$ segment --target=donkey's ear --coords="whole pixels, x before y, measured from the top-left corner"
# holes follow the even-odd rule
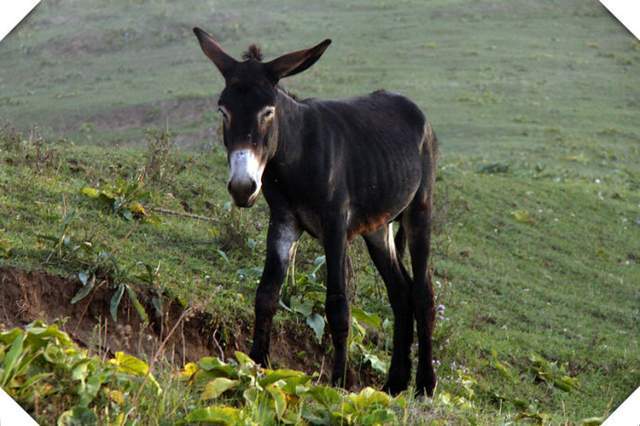
[[[213,62],[224,77],[227,78],[231,71],[237,62],[234,58],[227,54],[213,37],[205,31],[197,27],[192,30],[196,36],[205,55]]]
[[[319,59],[326,49],[331,43],[331,39],[327,39],[317,45],[309,49],[292,52],[279,57],[265,64],[265,65],[276,81],[282,78],[287,77],[302,72],[311,66]]]

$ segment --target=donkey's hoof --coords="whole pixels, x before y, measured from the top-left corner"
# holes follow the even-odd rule
[[[382,389],[385,392],[390,394],[394,396],[407,389],[409,384],[410,376],[410,371],[405,371],[399,372],[396,370],[394,371],[390,371],[386,382]]]
[[[416,396],[425,396],[432,397],[434,393],[435,389],[437,385],[437,379],[435,373],[433,373],[427,377],[418,377],[416,380]]]
[[[393,396],[395,396],[407,389],[408,385],[406,382],[402,383],[394,382],[390,380],[388,380],[382,388],[382,392],[383,391]]]
[[[268,368],[269,367],[269,363],[268,356],[264,353],[256,351],[255,352],[252,350],[249,355],[252,360],[257,364],[264,368]]]
[[[357,375],[355,371],[351,368],[347,368],[344,373],[332,373],[331,383],[333,387],[341,388],[347,390],[353,389],[357,382]]]

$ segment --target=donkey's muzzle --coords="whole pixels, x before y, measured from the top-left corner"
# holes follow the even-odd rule
[[[228,183],[228,189],[238,207],[251,207],[254,203],[260,191],[262,173],[264,169],[264,165],[260,162],[253,151],[249,149],[240,149],[229,153],[230,177]]]
[[[250,207],[254,204],[258,194],[258,186],[254,179],[244,179],[240,180],[231,180],[228,184],[228,190],[232,197],[235,204],[239,207]]]

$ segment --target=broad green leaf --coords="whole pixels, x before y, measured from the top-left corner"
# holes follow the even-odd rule
[[[130,202],[129,209],[131,212],[140,216],[144,216],[146,215],[146,211],[144,207],[140,202],[135,201],[131,203]]]
[[[123,393],[121,391],[117,390],[109,390],[108,395],[109,399],[116,403],[118,405],[123,405],[125,402],[125,397]]]
[[[366,330],[359,322],[355,317],[351,317],[351,326],[352,332],[350,338],[351,342],[359,342],[361,343],[366,335]]]
[[[568,392],[579,389],[579,382],[577,378],[564,375],[554,381],[554,385],[560,389],[564,391]]]
[[[203,357],[198,361],[198,365],[201,369],[214,374],[218,376],[222,376],[230,378],[238,378],[238,373],[236,368],[232,365],[226,363],[217,358],[213,357]]]
[[[350,394],[347,399],[352,402],[355,409],[357,411],[369,409],[375,406],[383,406],[385,407],[389,405],[391,401],[391,397],[387,394],[369,387],[366,387],[357,394]]]
[[[91,187],[83,187],[80,192],[84,195],[90,198],[97,198],[101,195],[101,191]]]
[[[24,354],[23,349],[23,345],[26,338],[26,334],[22,333],[17,336],[13,342],[8,352],[6,353],[3,364],[3,375],[0,382],[1,387],[6,386],[9,381],[12,377],[13,371],[20,359]]]
[[[363,351],[365,362],[369,362],[372,368],[379,373],[384,374],[387,372],[387,364],[383,361],[379,359],[376,355],[365,350]]]
[[[93,360],[90,358],[82,359],[71,367],[71,375],[74,380],[83,381],[85,380],[89,372],[89,366]]]
[[[274,383],[279,380],[284,380],[285,383],[287,383],[289,378],[290,379],[294,378],[299,379],[303,379],[303,382],[297,381],[297,384],[306,382],[311,379],[304,373],[300,371],[284,369],[280,369],[276,370],[265,370],[265,377],[259,380],[260,386],[266,386]]]
[[[240,380],[232,380],[227,378],[219,377],[207,383],[201,397],[202,400],[214,399],[216,398],[226,391],[235,387],[240,384]]]
[[[114,358],[109,361],[116,366],[119,371],[130,374],[141,376],[146,376],[149,372],[149,365],[144,361],[131,355],[118,351],[116,353]]]
[[[188,362],[188,363],[184,365],[183,370],[179,372],[179,376],[183,379],[190,379],[199,369],[198,365],[196,363],[192,362]]]
[[[146,311],[140,302],[135,291],[131,287],[130,285],[126,285],[127,292],[130,299],[136,311],[144,323],[148,323],[149,321]]]
[[[255,387],[251,387],[246,389],[243,393],[243,397],[246,402],[252,405],[256,404],[256,402],[260,396],[261,395],[261,391],[257,390],[259,389]]]
[[[113,320],[117,322],[117,315],[120,302],[124,293],[125,288],[126,287],[122,284],[118,286],[111,299],[110,306],[110,312]]]
[[[121,211],[121,216],[128,221],[130,221],[134,219],[133,213],[129,210],[128,209],[124,209],[122,210]]]
[[[26,326],[25,330],[27,333],[27,339],[30,345],[35,349],[37,349],[46,345],[48,341],[54,340],[60,345],[64,347],[70,347],[74,345],[68,334],[60,330],[57,324],[46,325],[41,321],[35,321]]]
[[[310,316],[306,318],[306,323],[311,327],[315,334],[317,340],[320,344],[324,334],[325,322],[324,318],[320,315],[315,313]]]
[[[74,304],[85,298],[91,292],[94,287],[95,283],[95,276],[92,276],[90,280],[87,278],[85,273],[79,273],[79,277],[83,285],[80,289],[74,296],[71,300],[70,304]]]
[[[511,213],[512,215],[518,222],[530,224],[534,224],[535,222],[527,210],[516,210]]]
[[[98,420],[96,415],[89,409],[85,407],[76,407],[71,410],[66,411],[58,418],[57,425],[60,426],[88,426],[97,425]]]
[[[279,419],[282,419],[287,407],[286,395],[282,390],[274,384],[272,384],[268,386],[267,385],[266,389],[272,397],[274,402],[276,413]]]
[[[313,305],[314,305],[313,301],[307,300],[303,301],[301,296],[292,296],[290,299],[290,309],[306,317],[310,316],[312,313]]]
[[[359,417],[357,423],[364,425],[387,425],[398,424],[398,420],[394,411],[389,408],[377,408],[369,412],[365,411],[361,417]]]
[[[365,311],[357,307],[353,307],[351,310],[352,317],[356,319],[360,322],[374,329],[382,329],[382,319],[378,315],[371,313]]]
[[[152,297],[152,304],[154,308],[155,313],[158,318],[162,318],[163,316],[163,305],[162,298],[157,296],[153,296],[155,297]]]
[[[217,249],[217,252],[221,258],[225,261],[226,264],[230,265],[230,261],[227,255],[223,250],[219,249]]]
[[[109,371],[102,371],[91,375],[87,378],[86,383],[80,395],[81,399],[80,400],[79,405],[83,406],[87,406],[94,400],[98,393],[101,387],[109,378],[113,374]]]
[[[341,399],[341,395],[335,388],[321,385],[312,387],[307,393],[315,400],[322,405],[327,409],[329,409],[339,403]]]
[[[255,365],[254,361],[247,355],[244,353],[239,351],[235,351],[235,356],[238,362],[241,366],[251,366]]]
[[[86,286],[88,281],[89,277],[88,273],[84,271],[78,273],[78,277],[82,284]]]
[[[99,371],[89,375],[83,387],[81,384],[78,394],[80,397],[80,401],[77,405],[84,407],[88,407],[91,402],[95,399],[103,384],[110,378],[112,374],[112,370],[108,371],[104,370],[103,371]]]
[[[47,345],[45,350],[43,354],[44,358],[49,362],[53,364],[66,364],[66,357],[63,349],[59,346],[52,342]]]
[[[0,342],[4,344],[8,345],[12,344],[15,339],[20,335],[25,333],[25,331],[19,328],[14,328],[10,330],[3,332],[0,333]]]
[[[194,423],[197,422],[230,425],[234,425],[238,424],[240,417],[240,410],[236,408],[225,406],[211,406],[209,407],[196,409],[192,411],[185,417],[185,421]]]

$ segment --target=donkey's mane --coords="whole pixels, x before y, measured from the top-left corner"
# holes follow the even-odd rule
[[[245,60],[251,60],[262,61],[263,57],[260,47],[255,44],[251,44],[245,52],[243,53],[242,58]]]
[[[242,57],[243,60],[251,60],[262,61],[263,57],[262,52],[259,46],[255,44],[251,44],[243,54]],[[281,85],[276,86],[281,90],[287,95],[295,100],[301,100],[298,96],[287,89]]]

